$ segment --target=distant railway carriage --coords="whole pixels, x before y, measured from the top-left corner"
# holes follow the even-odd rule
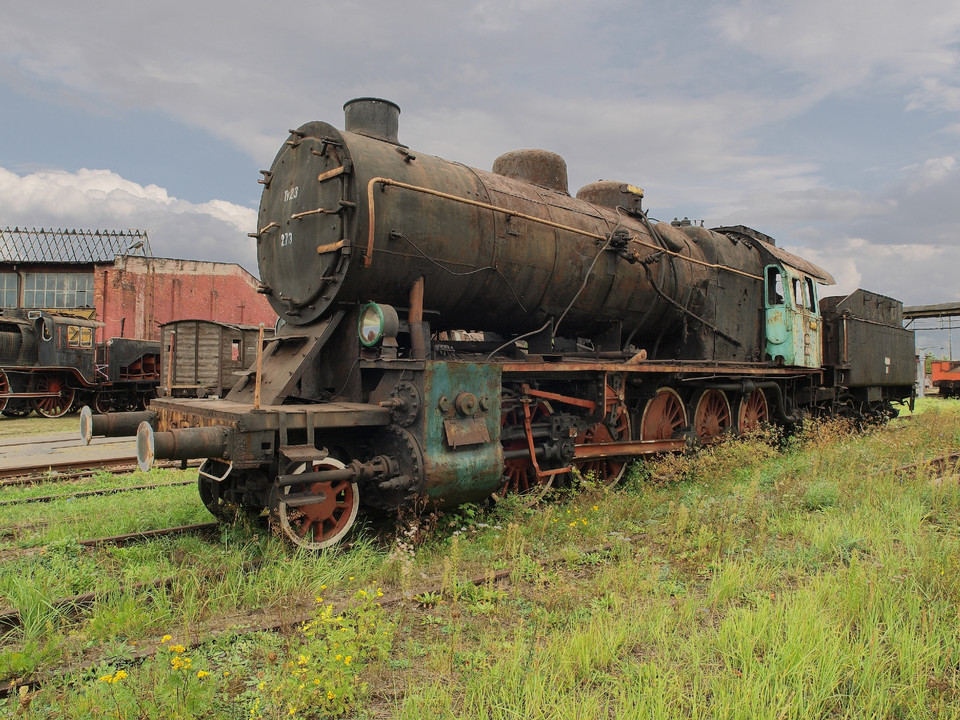
[[[934,387],[938,388],[940,395],[944,397],[955,397],[960,396],[960,361],[949,361],[932,361],[932,383]]]
[[[140,409],[154,396],[159,376],[159,342],[119,337],[100,344],[95,342],[95,331],[102,323],[81,318],[38,311],[20,312],[7,310],[0,314],[0,412],[8,416],[26,415],[33,411],[47,417],[58,417],[86,403],[99,412]]]
[[[204,320],[185,319],[166,323],[161,326],[161,351],[160,395],[176,397],[221,397],[237,383],[240,374],[249,368],[256,358],[259,326],[222,323]],[[264,328],[264,338],[273,338],[273,328]]]

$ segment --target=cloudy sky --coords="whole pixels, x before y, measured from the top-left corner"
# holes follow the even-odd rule
[[[255,248],[246,234],[255,230],[259,168],[268,168],[288,129],[317,118],[343,127],[342,102],[357,96],[387,97],[401,105],[400,140],[415,150],[487,169],[498,154],[520,147],[543,147],[566,157],[572,191],[601,177],[643,186],[652,217],[689,216],[708,225],[749,224],[832,271],[839,282],[832,295],[865,287],[918,304],[960,300],[960,235],[956,232],[960,181],[960,4],[953,0],[849,0],[672,2],[667,0],[473,0],[261,2],[69,2],[6,3],[0,14],[5,37],[0,49],[0,226],[75,228],[146,228],[156,255],[238,262],[256,274]]]

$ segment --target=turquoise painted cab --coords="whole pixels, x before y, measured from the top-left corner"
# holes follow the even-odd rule
[[[817,278],[790,266],[778,263],[766,265],[764,273],[766,337],[765,354],[774,361],[784,365],[816,368],[822,366],[822,322],[819,311]]]

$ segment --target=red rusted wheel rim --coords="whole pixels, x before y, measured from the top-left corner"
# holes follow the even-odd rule
[[[662,388],[657,391],[656,396],[648,402],[643,414],[641,425],[641,439],[646,441],[653,440],[666,440],[671,439],[687,425],[687,417],[683,402],[677,392],[670,388]]]
[[[110,396],[107,393],[99,392],[94,395],[92,409],[99,414],[104,414],[110,411],[112,404]]]
[[[67,386],[65,378],[55,375],[43,375],[38,380],[36,386],[37,392],[58,393],[54,395],[34,399],[34,407],[39,414],[49,418],[56,418],[65,415],[71,408],[75,395],[74,389]]]
[[[597,423],[581,432],[576,439],[576,444],[608,443],[623,440],[630,439],[630,428],[629,415],[625,412],[621,411],[616,417],[612,430],[606,423]],[[592,477],[607,485],[613,485],[621,479],[626,469],[628,463],[624,460],[614,458],[594,459],[576,465],[579,472],[586,477]]]
[[[766,397],[762,390],[754,389],[750,394],[741,399],[738,415],[738,429],[741,434],[753,432],[769,421],[769,409]]]
[[[708,389],[702,392],[695,408],[694,426],[699,440],[703,443],[714,441],[724,434],[731,427],[731,411],[729,403],[724,393],[715,389]]]
[[[353,525],[358,511],[358,489],[356,484],[347,480],[336,480],[327,482],[305,483],[284,488],[285,492],[277,504],[277,513],[281,528],[286,538],[296,545],[309,550],[319,550],[336,544],[347,534]],[[311,472],[345,468],[344,463],[328,457],[327,459],[310,464]],[[306,494],[316,495],[316,502],[293,507],[286,504],[283,498],[302,497]],[[309,465],[305,464],[294,470],[292,474],[304,473]]]
[[[9,382],[6,373],[0,370],[0,395],[8,394],[10,391]],[[9,399],[5,397],[0,397],[0,412],[3,412],[6,408]]]
[[[504,497],[510,493],[528,493],[532,488],[549,482],[537,483],[536,471],[530,457],[524,457],[504,460],[503,483],[498,492],[500,497]],[[501,428],[516,427],[524,428],[524,412],[521,404],[515,404],[501,411]],[[541,422],[552,413],[552,407],[545,401],[536,401],[530,404],[531,424]],[[504,451],[528,449],[529,445],[525,437],[509,440],[503,443]]]

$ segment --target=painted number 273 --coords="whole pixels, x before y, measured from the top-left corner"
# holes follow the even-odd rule
[[[289,246],[293,244],[293,234],[288,232],[289,233],[282,233],[280,236],[280,247]]]

